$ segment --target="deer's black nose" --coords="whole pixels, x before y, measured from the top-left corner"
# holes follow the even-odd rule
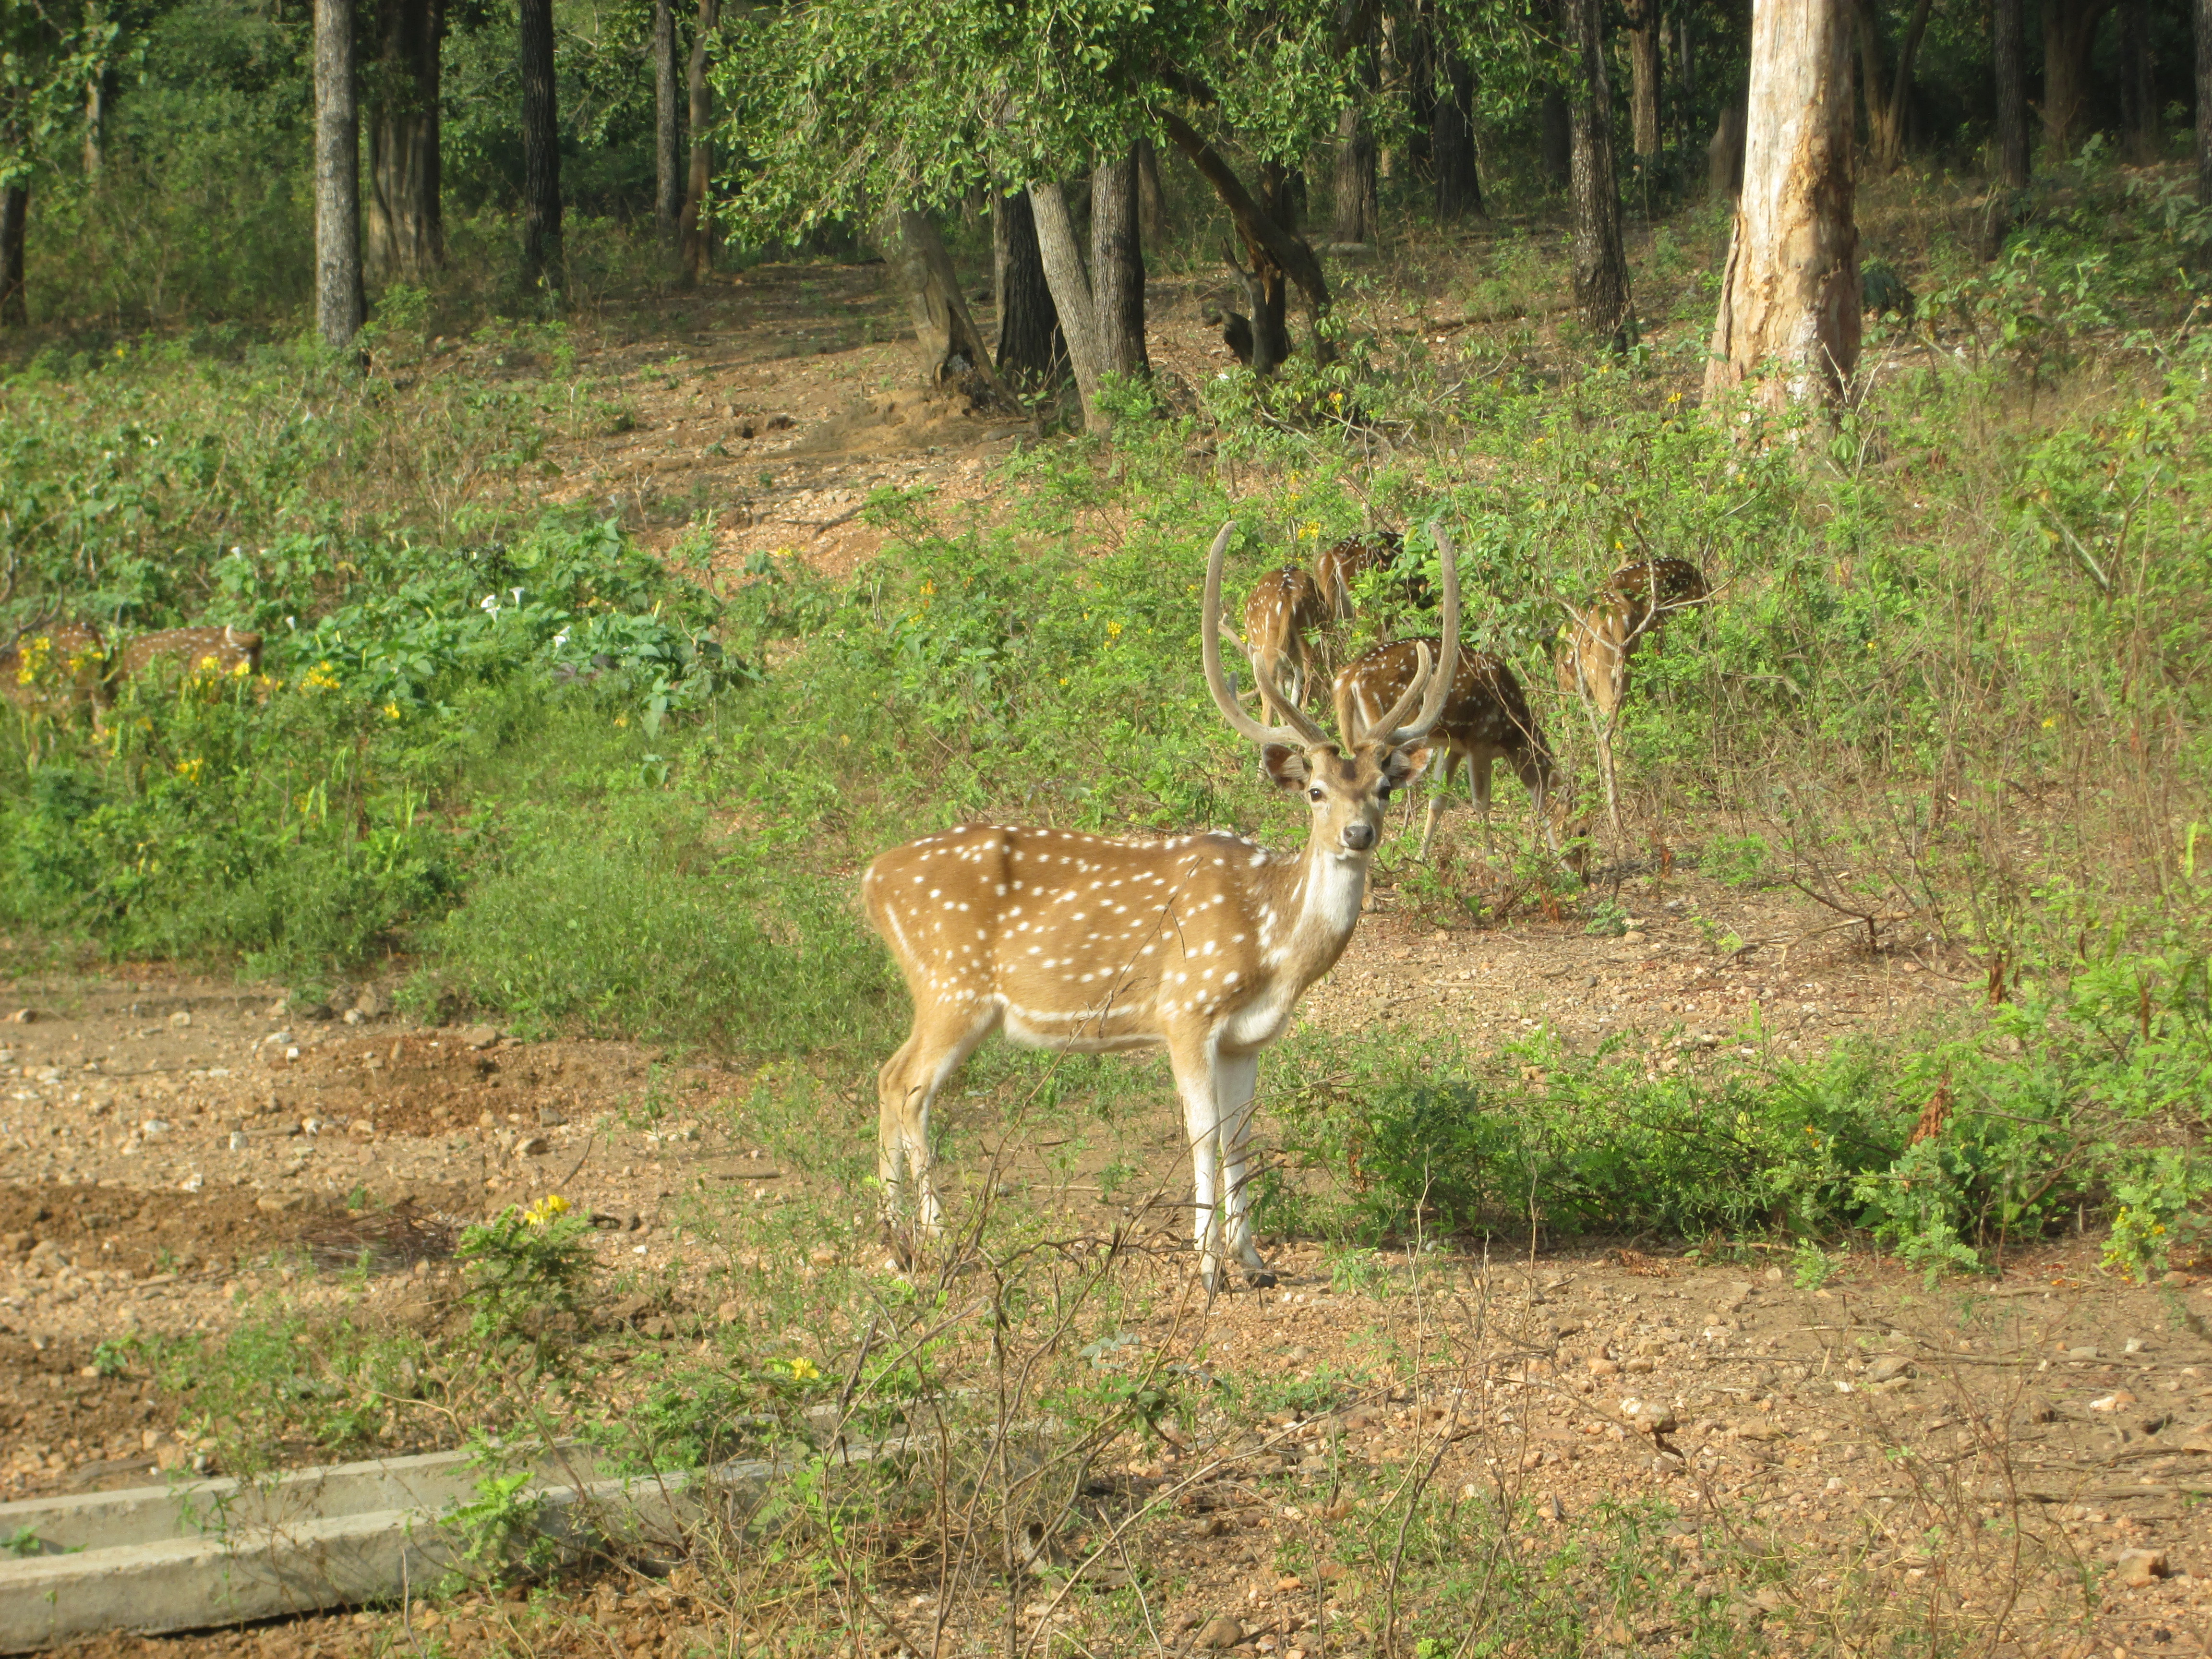
[[[1356,822],[1346,826],[1342,832],[1342,840],[1347,848],[1357,851],[1369,850],[1375,844],[1376,831],[1373,826],[1364,822]]]

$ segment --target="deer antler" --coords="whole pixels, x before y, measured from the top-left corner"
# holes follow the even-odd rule
[[[1374,727],[1393,747],[1405,747],[1425,740],[1442,716],[1457,672],[1460,597],[1455,549],[1448,534],[1439,526],[1433,530],[1440,557],[1443,585],[1440,622],[1441,658],[1433,666],[1427,662],[1425,648],[1419,654],[1419,670],[1397,703]],[[1400,726],[1418,690],[1423,694],[1419,714],[1411,725]]]
[[[1219,640],[1221,605],[1220,593],[1225,551],[1235,527],[1233,520],[1222,526],[1211,548],[1202,611],[1202,657],[1206,684],[1224,719],[1242,736],[1256,744],[1311,749],[1328,742],[1326,733],[1285,696],[1279,693],[1273,700],[1291,724],[1285,727],[1267,727],[1243,712],[1222,665]]]

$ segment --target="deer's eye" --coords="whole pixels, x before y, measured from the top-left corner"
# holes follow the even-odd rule
[[[1392,791],[1391,787],[1387,782],[1378,786],[1376,793],[1378,801],[1388,803],[1391,796]]]
[[[1319,787],[1314,787],[1310,789],[1309,793],[1310,799],[1317,803],[1324,799],[1325,796],[1325,790]]]

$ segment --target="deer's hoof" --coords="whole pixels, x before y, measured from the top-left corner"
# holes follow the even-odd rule
[[[1247,1271],[1246,1279],[1249,1286],[1256,1290],[1272,1289],[1278,1284],[1277,1275],[1271,1269],[1262,1269]]]

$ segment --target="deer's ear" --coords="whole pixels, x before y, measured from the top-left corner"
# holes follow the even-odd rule
[[[1391,750],[1382,763],[1382,772],[1385,781],[1394,789],[1404,787],[1420,773],[1430,759],[1430,750],[1425,746],[1410,749]]]
[[[1262,766],[1267,775],[1276,786],[1285,790],[1300,790],[1310,781],[1310,773],[1305,755],[1300,750],[1283,744],[1269,744],[1262,749]]]

